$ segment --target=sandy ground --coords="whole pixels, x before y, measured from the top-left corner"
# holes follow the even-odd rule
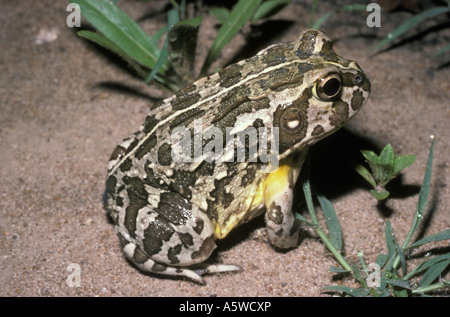
[[[300,247],[285,253],[275,251],[257,233],[264,223],[259,221],[240,227],[219,245],[214,259],[242,266],[243,272],[205,277],[208,285],[200,286],[185,280],[164,279],[141,273],[123,258],[116,235],[102,204],[108,158],[117,143],[140,126],[150,105],[167,94],[153,86],[147,86],[130,74],[121,61],[77,37],[75,29],[67,28],[66,1],[16,1],[0,0],[0,7],[0,187],[0,296],[327,296],[322,287],[334,284],[352,285],[352,280],[335,280],[328,270],[336,263],[312,231],[307,229]],[[412,219],[428,154],[430,134],[436,134],[433,182],[425,220],[420,227],[420,236],[425,236],[450,228],[449,156],[450,122],[448,67],[441,67],[448,59],[448,54],[434,59],[428,57],[449,42],[449,31],[424,32],[419,39],[370,57],[369,50],[398,23],[411,15],[402,11],[390,15],[382,14],[382,28],[372,29],[365,26],[365,16],[354,13],[334,16],[322,29],[335,41],[335,50],[344,57],[356,60],[371,78],[372,94],[366,106],[344,131],[317,145],[312,154],[312,182],[316,189],[330,199],[335,207],[343,229],[346,255],[355,262],[357,251],[363,251],[368,262],[374,261],[378,253],[385,252],[384,235],[385,221],[390,221],[400,242],[405,237]],[[417,155],[416,163],[405,171],[393,187],[393,196],[385,206],[378,206],[362,180],[340,158],[346,151],[369,147],[379,148],[390,142],[397,153]],[[246,31],[247,39],[240,35],[224,50],[223,62],[229,61],[252,45],[245,46],[246,41],[253,41],[263,32],[273,31],[263,37],[265,46],[276,42],[291,41],[305,28],[310,8],[298,2],[274,17],[277,22],[269,27]],[[119,1],[134,19],[148,17],[141,23],[148,33],[153,34],[165,21],[161,2],[144,3],[131,1]],[[81,271],[80,287],[69,287],[66,282],[70,273],[67,269],[71,263],[78,264]],[[435,254],[449,249],[448,240],[413,253],[420,255],[429,250]],[[211,41],[214,22],[206,19],[202,44]],[[41,31],[57,35],[41,45],[36,41]],[[324,4],[317,9],[319,15],[329,12],[331,6]],[[206,47],[199,47],[199,54],[204,53]],[[426,30],[426,23],[419,31]]]

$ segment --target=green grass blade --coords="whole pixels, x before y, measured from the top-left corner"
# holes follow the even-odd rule
[[[420,213],[423,217],[423,215],[428,198],[429,193],[430,189],[432,170],[433,154],[435,139],[436,138],[433,138],[428,157],[425,174],[424,177],[421,190],[420,190],[418,202],[417,207],[417,212]]]
[[[450,288],[450,281],[443,281],[445,282],[440,282],[426,286],[417,288],[412,291],[412,293],[421,294],[429,292],[434,291],[442,290],[446,288]]]
[[[309,180],[309,178],[305,179],[302,184],[303,186],[303,190],[305,197],[307,208],[311,217],[311,221],[314,226],[317,226],[317,220],[314,209],[312,198],[310,185]]]
[[[379,268],[385,267],[383,266],[387,263],[388,257],[388,256],[384,254],[379,254],[377,257],[377,258],[375,262],[377,264],[381,267]]]
[[[298,213],[295,213],[295,217],[299,220],[308,224],[312,226],[312,223],[307,219],[305,217]]]
[[[394,242],[398,257],[399,257],[403,274],[403,277],[406,273],[406,260],[404,255],[404,251],[400,246],[397,241],[397,240],[393,234],[393,242]]]
[[[222,24],[228,19],[230,12],[228,9],[224,8],[214,8],[210,10],[209,11],[209,12],[212,16],[218,20],[220,24]]]
[[[318,1],[319,0],[313,0],[312,6],[310,12],[310,16],[308,26],[309,28],[313,28],[312,25],[313,25],[313,21],[315,17],[316,9]]]
[[[156,75],[161,70],[168,60],[168,47],[169,35],[167,35],[165,40],[164,43],[163,48],[151,72],[146,80],[146,83],[149,83]],[[168,30],[179,21],[179,16],[178,11],[175,7],[174,9],[171,9],[168,13]]]
[[[392,285],[409,290],[411,290],[412,289],[409,281],[405,280],[395,279],[386,279],[385,282],[391,285]]]
[[[437,52],[432,55],[431,57],[435,57],[444,53],[450,50],[450,44],[447,45],[442,48]]]
[[[385,237],[387,248],[388,253],[387,255],[390,261],[391,261],[396,254],[396,249],[394,239],[395,239],[394,236],[392,227],[390,221],[386,221],[385,232]]]
[[[215,60],[220,52],[225,46],[251,17],[256,8],[259,6],[262,0],[240,0],[234,7],[230,14],[226,20],[221,27],[209,51],[206,59],[203,65],[200,77],[204,76],[212,62]]]
[[[270,0],[263,2],[256,10],[252,18],[252,22],[265,18],[271,15],[272,15],[280,10],[285,6],[291,3],[291,0]]]
[[[334,10],[333,10],[320,17],[316,22],[312,23],[312,20],[314,15],[315,7],[313,7],[310,19],[310,24],[309,22],[310,28],[319,29],[323,23],[327,20],[334,14],[338,12],[343,12],[358,11],[366,11],[367,7],[367,5],[354,4],[352,5],[346,5],[338,9]]]
[[[340,292],[356,297],[364,297],[369,295],[370,291],[371,290],[358,288],[358,289],[345,286],[326,286],[328,287],[324,287],[324,289],[332,291]]]
[[[429,258],[425,260],[424,260],[420,263],[410,272],[403,278],[407,279],[411,279],[414,276],[426,270],[440,262],[450,261],[450,253],[445,253],[447,254],[440,255],[433,258]]]
[[[320,17],[317,21],[310,25],[310,28],[315,29],[319,29],[324,22],[329,19],[332,15],[336,13],[336,10],[333,10]]]
[[[405,249],[407,248],[419,224],[423,218],[423,214],[426,206],[430,189],[431,178],[432,170],[433,154],[435,139],[433,136],[432,142],[429,153],[427,162],[426,169],[422,185],[419,195],[418,201],[415,214],[412,225],[404,242],[402,248]]]
[[[147,77],[148,71],[144,71],[140,65],[113,42],[101,34],[96,32],[83,30],[76,33],[81,37],[89,40],[117,54],[125,60],[135,70],[137,74],[143,78]]]
[[[439,277],[440,274],[448,267],[450,263],[450,259],[449,259],[442,261],[438,262],[429,268],[425,273],[422,278],[419,282],[419,287],[424,287],[430,285],[435,279]]]
[[[342,235],[340,226],[335,210],[330,201],[323,196],[319,195],[317,197],[319,201],[320,205],[325,216],[326,224],[329,232],[329,236],[330,240],[333,245],[338,251],[342,251],[342,246],[343,244],[342,239]]]
[[[383,46],[387,44],[400,36],[419,23],[428,18],[431,18],[444,13],[450,12],[450,7],[441,6],[439,7],[435,7],[416,15],[402,23],[402,24],[393,31],[388,34],[386,38],[379,43],[373,48],[372,47],[371,53],[373,53]]]
[[[445,230],[427,237],[419,240],[408,246],[408,249],[418,247],[424,244],[431,242],[433,242],[445,240],[449,240],[450,238],[450,229],[446,229],[448,230]]]
[[[72,3],[77,3],[81,9],[81,13],[96,29],[117,46],[121,48],[125,53],[134,59],[139,63],[149,68],[154,68],[160,52],[160,50],[147,34],[143,31],[141,27],[126,14],[111,2],[106,0],[97,0],[93,1],[85,0],[71,0]],[[167,68],[163,67],[164,71]]]

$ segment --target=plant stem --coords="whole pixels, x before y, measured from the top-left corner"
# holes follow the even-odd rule
[[[437,283],[422,287],[412,290],[412,293],[424,293],[449,287],[449,284],[445,282],[440,282],[438,283]]]
[[[317,223],[313,225],[317,233],[328,249],[345,270],[349,272],[352,272],[352,268],[350,265],[340,253],[333,245],[326,234]]]

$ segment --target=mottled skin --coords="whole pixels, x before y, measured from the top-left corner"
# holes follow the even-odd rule
[[[302,32],[297,41],[270,46],[253,57],[232,65],[211,76],[199,80],[182,89],[173,96],[153,106],[140,130],[122,142],[111,155],[107,180],[107,207],[114,221],[125,255],[142,270],[163,275],[183,276],[204,284],[201,274],[237,270],[234,265],[213,265],[205,263],[215,247],[215,240],[223,238],[236,226],[264,212],[269,240],[275,247],[283,249],[295,247],[299,239],[299,225],[292,212],[293,190],[309,146],[339,129],[359,111],[369,96],[370,84],[367,77],[355,62],[346,60],[335,54],[328,38],[321,31],[309,30]],[[278,128],[279,136],[278,151],[272,141],[268,143],[269,152],[275,153],[280,166],[268,173],[266,168],[270,164],[259,157],[255,162],[249,159],[248,144],[244,161],[208,161],[204,155],[195,161],[175,162],[171,154],[178,144],[171,136],[179,127],[186,127],[194,135],[199,127],[204,133],[202,147],[206,152],[210,139],[205,137],[207,129],[212,127],[225,134],[228,127],[235,133],[243,132],[248,127],[273,129]]]

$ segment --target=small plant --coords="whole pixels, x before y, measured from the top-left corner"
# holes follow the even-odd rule
[[[395,29],[391,32],[380,42],[372,48],[371,52],[373,53],[377,52],[382,47],[390,43],[414,27],[418,24],[427,19],[434,18],[440,15],[444,15],[450,13],[450,0],[445,0],[448,6],[437,6],[424,11],[408,19],[401,24]],[[442,54],[450,49],[450,44],[449,44],[437,51],[432,57]]]
[[[405,168],[413,164],[415,160],[415,156],[409,155],[399,156],[394,153],[391,145],[387,144],[378,157],[373,151],[363,150],[361,152],[367,161],[372,172],[371,174],[362,164],[355,164],[355,169],[365,180],[371,184],[373,188],[370,192],[377,200],[385,200],[390,194],[384,187],[401,172]]]
[[[362,253],[358,254],[361,269],[354,263],[348,262],[342,254],[342,236],[340,226],[334,209],[329,201],[324,196],[318,196],[319,203],[324,214],[328,231],[328,236],[318,222],[313,205],[310,186],[308,180],[303,181],[303,189],[311,221],[296,213],[297,218],[313,227],[328,249],[333,255],[341,267],[332,266],[329,270],[333,273],[351,274],[360,285],[359,289],[345,286],[334,286],[324,287],[329,291],[341,292],[351,296],[372,296],[376,297],[387,296],[424,296],[427,292],[442,290],[450,287],[450,281],[436,281],[439,277],[450,265],[450,252],[435,257],[427,256],[413,269],[408,272],[406,263],[407,259],[405,254],[413,249],[431,242],[440,241],[450,239],[450,229],[448,229],[411,243],[412,238],[423,218],[430,187],[434,142],[434,137],[430,149],[424,178],[412,224],[404,243],[400,246],[395,236],[390,222],[386,221],[385,234],[387,254],[379,254],[375,262],[367,265]],[[421,278],[417,283],[412,279],[422,274]]]
[[[413,16],[402,23],[392,31],[388,33],[388,35],[371,49],[371,53],[377,53],[382,47],[387,45],[400,38],[405,33],[413,28],[425,20],[434,18],[448,14],[450,11],[450,0],[444,0],[447,4],[447,6],[436,6],[426,10]],[[337,13],[343,12],[362,11],[367,11],[367,4],[357,4],[345,5],[335,9],[323,15],[313,22],[315,18],[315,9],[319,1],[318,0],[314,0],[311,9],[309,26],[312,28],[320,28],[322,24],[326,22],[330,17]],[[450,50],[450,44],[447,44],[430,57],[434,57],[442,54]]]
[[[129,64],[147,83],[154,80],[173,91],[175,91],[193,81],[198,76],[194,76],[195,55],[198,31],[203,18],[201,14],[188,19],[187,17],[185,0],[182,0],[180,4],[174,0],[170,3],[174,6],[168,13],[167,25],[158,30],[153,36],[147,35],[142,28],[114,3],[107,0],[71,0],[71,2],[78,4],[84,17],[98,32],[94,32],[85,30],[78,32],[79,36],[92,41],[110,50],[125,59]],[[225,46],[239,31],[248,22],[252,22],[266,18],[289,3],[291,0],[239,0],[231,11],[224,8],[214,8],[209,13],[217,18],[221,26],[208,52],[200,73],[200,77],[204,76],[213,62]],[[157,45],[166,33],[162,49]]]

